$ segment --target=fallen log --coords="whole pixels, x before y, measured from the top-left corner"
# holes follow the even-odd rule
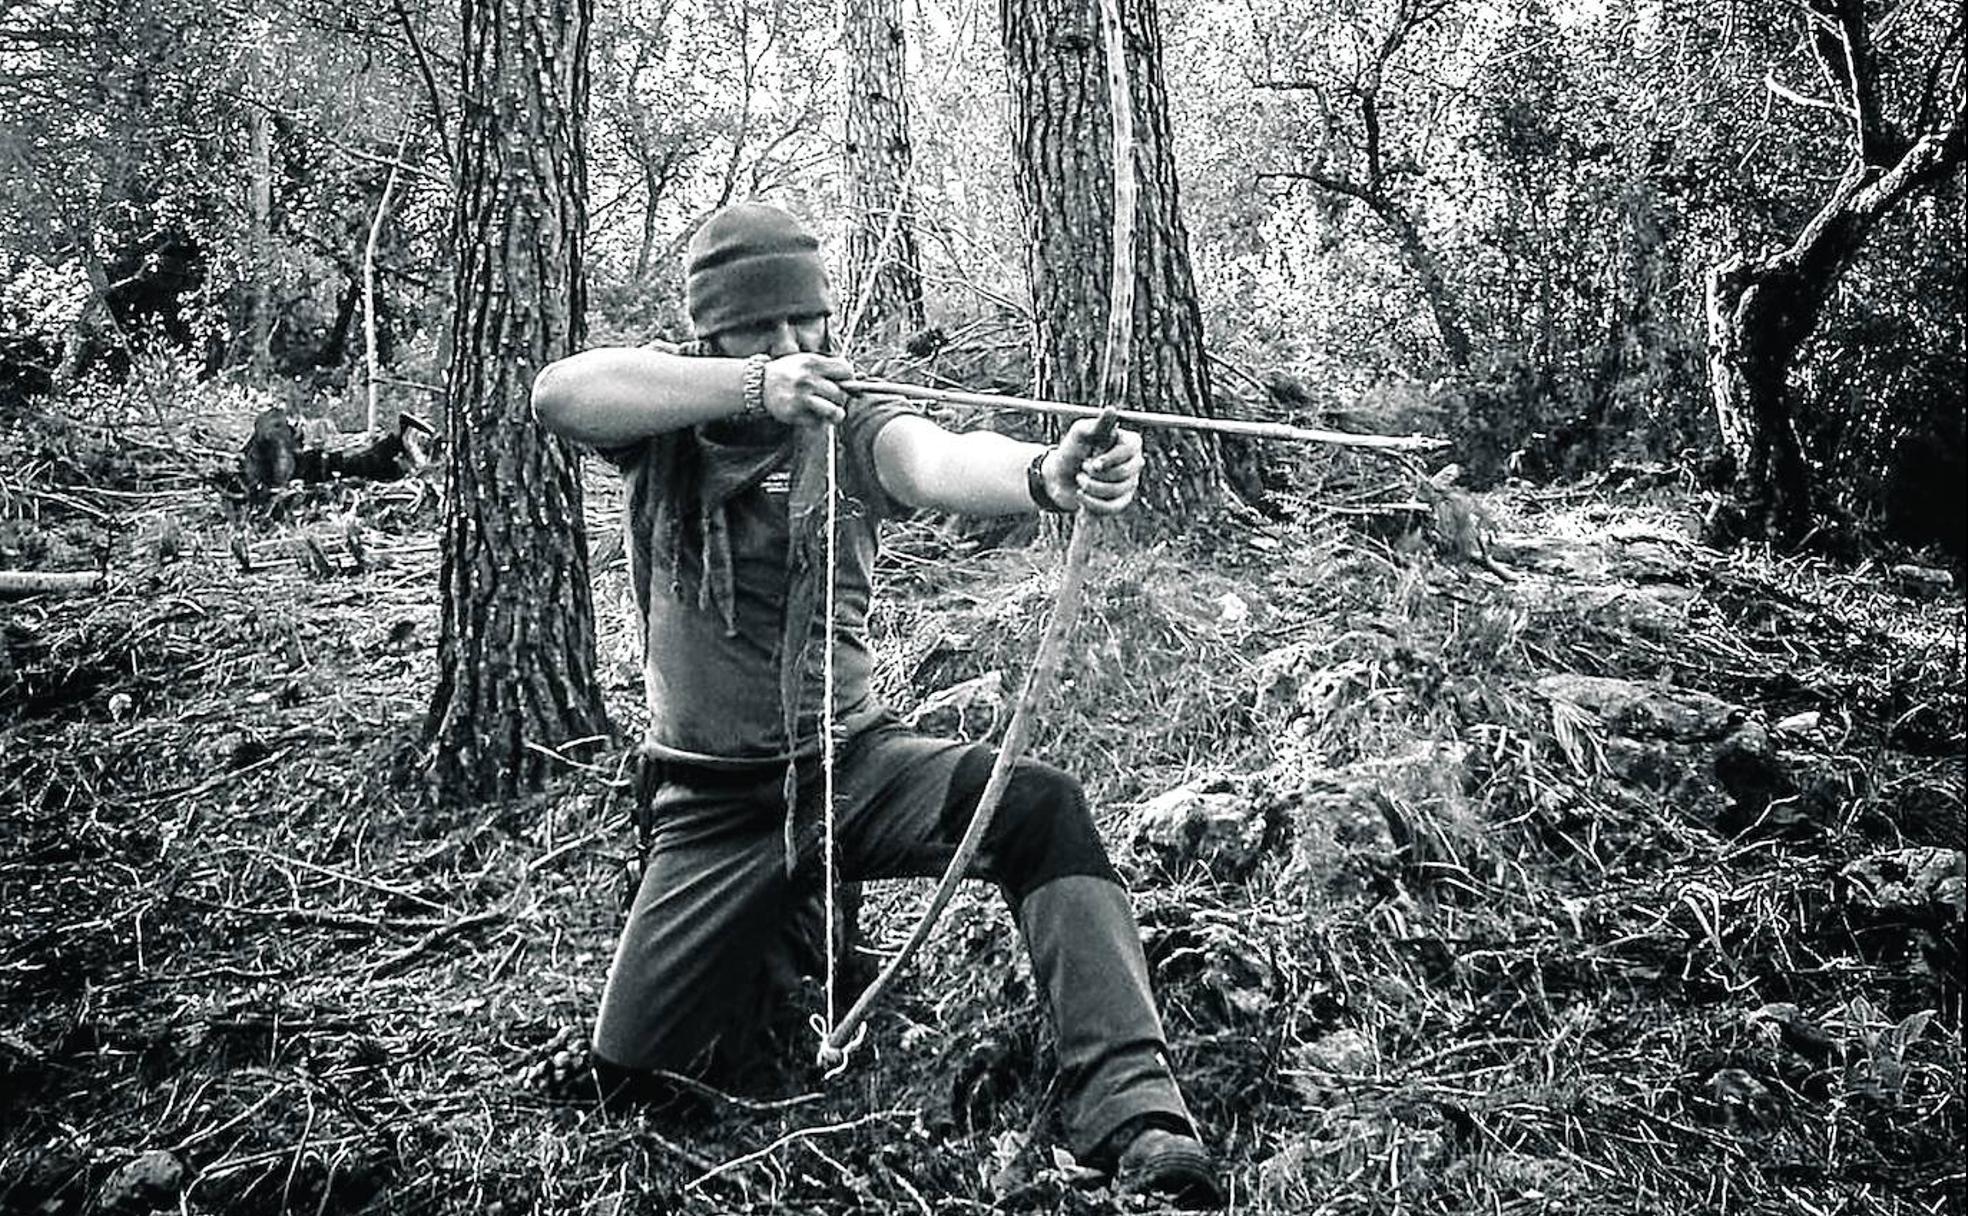
[[[0,571],[0,597],[12,598],[40,594],[78,594],[99,589],[106,584],[106,574],[98,571],[16,571]]]

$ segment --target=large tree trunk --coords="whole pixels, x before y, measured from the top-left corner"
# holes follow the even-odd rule
[[[1759,257],[1731,256],[1711,268],[1707,278],[1708,364],[1712,399],[1725,449],[1733,467],[1731,492],[1734,508],[1728,523],[1715,529],[1718,542],[1752,534],[1790,545],[1802,539],[1810,527],[1812,489],[1809,465],[1798,438],[1788,380],[1798,352],[1812,333],[1841,277],[1881,219],[1899,202],[1962,162],[1962,132],[1958,115],[1952,127],[1920,137],[1888,168],[1855,160],[1825,203],[1787,247]]]
[[[1105,331],[1113,206],[1111,136],[1098,7],[1094,0],[1000,0],[1001,30],[1010,71],[1016,176],[1027,225],[1028,261],[1038,329],[1038,395],[1092,402],[1099,392],[1100,345]],[[1204,416],[1212,414],[1200,314],[1180,215],[1155,0],[1123,0],[1123,18],[1136,131],[1138,204],[1135,231],[1135,294],[1129,406]],[[1150,465],[1142,483],[1141,504],[1154,515],[1177,519],[1218,503],[1223,473],[1221,453],[1208,435],[1157,429],[1146,436]]]
[[[911,167],[913,156],[905,94],[905,37],[900,0],[847,0],[842,31],[848,58],[845,163],[851,226],[848,237],[847,298],[842,304],[856,336],[889,345],[925,325],[920,259],[916,240]]]
[[[1725,541],[1747,533],[1791,542],[1802,535],[1810,515],[1810,479],[1785,390],[1789,368],[1806,330],[1799,324],[1802,286],[1772,273],[1765,262],[1734,256],[1709,269],[1706,285],[1710,387],[1722,440],[1731,464],[1731,489],[1738,516],[1713,537]]]
[[[1913,118],[1914,138],[1902,137],[1881,106],[1886,95],[1865,0],[1808,0],[1798,12],[1838,105],[1830,106],[1849,121],[1850,164],[1824,203],[1787,246],[1756,257],[1734,254],[1711,268],[1706,286],[1711,391],[1723,442],[1734,467],[1731,508],[1712,520],[1711,537],[1719,542],[1756,534],[1788,545],[1802,540],[1810,525],[1811,468],[1799,443],[1787,381],[1798,352],[1816,328],[1825,304],[1879,222],[1904,200],[1954,170],[1968,151],[1968,93],[1964,93],[1960,65],[1961,20],[1936,36]],[[1769,87],[1791,101],[1811,102],[1773,83]]]
[[[585,173],[582,131],[586,103],[589,0],[465,0],[458,202],[453,237],[457,267],[451,364],[447,373],[449,480],[444,532],[439,676],[427,722],[434,782],[449,797],[486,800],[538,787],[555,765],[543,750],[594,739],[610,732],[595,679],[593,614],[576,453],[533,423],[529,401],[532,378],[543,365],[575,350],[583,333],[582,245]]]

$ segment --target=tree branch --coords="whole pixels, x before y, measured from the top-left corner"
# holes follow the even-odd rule
[[[423,80],[432,110],[434,129],[437,135],[441,154],[448,168],[455,174],[456,170],[450,142],[447,134],[448,117],[436,79],[423,46],[410,20],[403,0],[393,0],[393,8]]]
[[[1862,0],[1809,0],[1807,19],[1812,27],[1812,46],[1830,82],[1848,96],[1858,156],[1863,163],[1882,168],[1889,166],[1905,151],[1906,141],[1893,130],[1880,105],[1876,63]]]
[[[1843,116],[1853,116],[1850,109],[1828,100],[1806,96],[1788,88],[1776,80],[1773,71],[1766,71],[1763,80],[1764,86],[1771,92],[1782,99],[1804,107],[1823,110]]]

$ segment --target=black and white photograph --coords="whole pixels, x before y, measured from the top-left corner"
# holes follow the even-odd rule
[[[0,1216],[479,1214],[486,1216],[1141,1216],[1968,1216],[1963,1010],[1968,820],[1968,5],[1927,0],[0,0]]]

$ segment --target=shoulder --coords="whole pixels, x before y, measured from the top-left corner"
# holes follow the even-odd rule
[[[874,397],[854,400],[840,429],[842,451],[856,475],[865,502],[879,503],[882,516],[904,515],[910,509],[889,491],[891,464],[916,443],[924,433],[945,433],[911,404],[896,397]]]

